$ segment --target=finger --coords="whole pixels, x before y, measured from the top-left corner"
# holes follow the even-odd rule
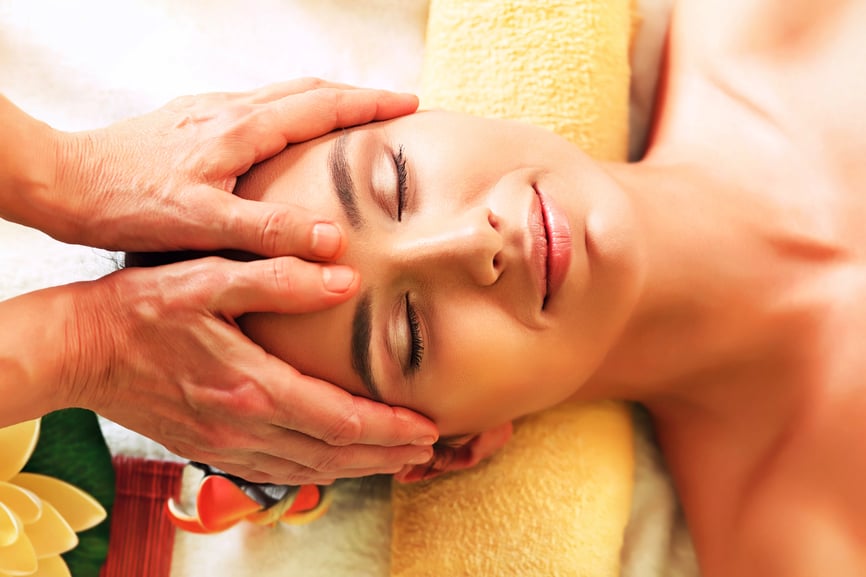
[[[344,301],[356,292],[360,283],[359,275],[352,269],[344,265],[323,265],[309,262],[293,257],[277,257],[269,259],[241,262],[222,260],[216,261],[223,267],[226,281],[213,300],[213,308],[230,318],[236,318],[246,313],[257,312],[268,312],[294,314],[312,312],[330,307]]]
[[[283,460],[267,455],[263,455],[255,461],[254,468],[218,460],[208,464],[224,472],[241,478],[253,483],[265,483],[279,485],[304,485],[308,484],[325,485],[331,485],[336,479],[359,478],[382,474],[393,474],[399,472],[403,467],[393,467],[386,470],[370,469],[356,469],[343,471],[338,474],[330,474],[322,473],[295,463]]]
[[[247,251],[257,255],[270,256],[291,255],[310,260],[332,260],[338,258],[346,248],[345,238],[341,228],[329,219],[325,219],[300,206],[251,200],[228,194],[212,195],[212,189],[206,189],[210,192],[208,202],[196,202],[198,208],[194,215],[198,230],[191,234],[188,248],[201,250],[234,249]]]
[[[438,429],[429,419],[411,410],[401,407],[394,407],[365,398],[354,396],[333,384],[304,375],[300,375],[289,383],[276,381],[271,389],[275,393],[274,405],[276,409],[272,423],[283,428],[300,432],[335,446],[361,444],[391,447],[406,445],[430,446],[438,439]],[[285,373],[284,365],[274,357],[273,375]]]
[[[371,466],[363,466],[340,468],[328,466],[323,468],[306,465],[302,462],[262,453],[246,458],[247,465],[228,462],[220,463],[219,469],[254,482],[267,482],[292,485],[312,483],[321,484],[329,483],[336,479],[364,477],[381,474],[393,474],[403,469],[409,463],[416,464],[429,461],[432,457],[432,449],[428,448],[426,453],[419,453],[418,447],[402,451],[395,448],[379,448],[375,453],[375,457],[369,460]],[[344,450],[349,453],[357,449],[370,447],[356,446],[357,447],[330,448],[334,450]],[[369,459],[355,460],[350,454],[346,460],[348,464],[363,463]],[[394,455],[389,457],[383,455]]]
[[[251,133],[260,144],[258,162],[275,154],[290,143],[305,141],[328,133],[338,128],[352,126],[378,120],[384,120],[411,113],[417,109],[419,99],[414,95],[367,89],[341,89],[325,87],[295,94],[264,106],[256,116],[255,125],[251,127]]]
[[[265,103],[270,102],[295,94],[321,88],[357,89],[357,87],[346,84],[324,80],[319,78],[311,77],[304,77],[271,84],[254,90],[247,93],[247,97],[251,103]]]
[[[433,448],[429,446],[402,445],[393,447],[359,444],[343,446],[333,446],[321,441],[294,431],[280,429],[276,436],[268,436],[267,443],[270,455],[276,458],[294,462],[320,473],[341,477],[351,476],[355,477],[373,474],[395,472],[407,464],[418,464],[428,462],[433,456]]]

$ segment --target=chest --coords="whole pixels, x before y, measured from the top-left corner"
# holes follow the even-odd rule
[[[866,574],[866,417],[866,305],[857,304],[854,295],[866,286],[866,282],[848,281],[849,298],[836,288],[837,303],[822,310],[823,319],[813,325],[814,333],[802,343],[798,362],[775,381],[745,383],[739,390],[746,391],[727,405],[733,409],[723,416],[694,413],[664,424],[659,434],[680,493],[705,575],[813,575],[823,573],[827,567],[838,567],[836,574]],[[732,391],[738,383],[728,383]]]

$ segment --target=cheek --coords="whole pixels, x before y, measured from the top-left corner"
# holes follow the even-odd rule
[[[507,319],[486,318],[482,321],[477,314],[459,325],[459,329],[450,331],[446,341],[440,345],[435,357],[437,370],[431,382],[420,388],[425,391],[425,398],[419,399],[420,409],[437,423],[445,434],[482,430],[551,406],[569,397],[575,389],[574,370],[574,355],[569,355],[561,337],[552,341],[551,336],[531,331]]]

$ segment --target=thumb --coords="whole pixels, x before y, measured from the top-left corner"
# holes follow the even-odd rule
[[[291,255],[313,260],[334,260],[345,250],[345,241],[341,228],[329,219],[324,218],[301,206],[246,199],[215,189],[210,189],[213,194],[199,200],[205,207],[199,214],[198,239],[194,248],[208,250],[231,248],[264,256],[274,256]]]
[[[356,293],[360,284],[360,276],[350,267],[343,265],[313,263],[293,257],[278,257],[247,262],[239,262],[220,259],[220,265],[225,267],[225,277],[227,281],[215,300],[215,306],[226,315],[235,318],[249,312],[268,312],[292,314],[312,312],[328,308],[345,301]]]

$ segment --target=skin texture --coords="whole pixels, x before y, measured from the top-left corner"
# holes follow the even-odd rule
[[[239,184],[238,195],[257,200],[289,203],[332,218],[346,231],[348,250],[337,260],[360,271],[362,289],[340,305],[316,314],[292,316],[265,313],[246,316],[239,321],[246,332],[270,352],[308,374],[341,384],[353,393],[373,396],[353,366],[350,337],[359,302],[369,302],[371,320],[370,359],[377,395],[388,403],[415,408],[435,420],[444,436],[466,435],[486,430],[568,398],[596,368],[631,309],[636,283],[622,280],[635,277],[633,245],[613,241],[630,236],[630,216],[613,181],[570,144],[544,130],[521,123],[496,121],[443,112],[423,112],[399,120],[356,128],[298,146],[263,165]],[[545,235],[538,191],[566,215],[571,231],[572,262],[561,288],[545,303],[544,270],[531,258],[534,242]],[[338,199],[329,167],[334,154],[344,146],[349,175],[357,191],[357,212],[352,218]],[[412,342],[407,300],[417,322],[423,351],[418,368],[411,368]],[[394,156],[402,150],[406,173],[404,199],[398,220],[399,175]],[[304,192],[305,187],[330,192],[312,195]],[[490,154],[490,142],[497,141],[496,154]]]
[[[430,414],[446,435],[487,431],[461,440],[472,448],[459,461],[489,451],[502,421],[566,398],[636,400],[649,408],[706,576],[815,575],[828,570],[844,576],[865,574],[866,503],[861,486],[866,474],[863,336],[866,332],[866,214],[863,107],[866,103],[866,83],[857,68],[866,58],[860,23],[866,21],[866,1],[848,0],[827,3],[756,1],[677,3],[673,12],[652,136],[646,158],[633,165],[596,165],[556,139],[491,121],[484,123],[429,112],[384,125],[352,132],[347,145],[357,187],[367,191],[358,207],[368,227],[356,230],[341,220],[350,240],[342,261],[356,265],[373,304],[374,368],[383,398]],[[267,349],[360,393],[365,390],[349,359],[353,302],[293,319],[255,314],[241,319],[243,327]],[[565,284],[535,325],[539,298],[518,260],[514,231],[534,183],[566,211],[573,234],[573,259]],[[274,160],[242,184],[241,193],[252,198],[286,199],[294,179],[326,183],[327,148],[319,141]],[[403,359],[407,340],[400,299],[407,293],[430,326],[422,366],[409,386],[388,373],[389,346]],[[421,211],[394,223],[393,196],[399,182],[382,157],[382,140],[393,149],[403,144]],[[296,200],[339,219],[342,210],[331,195]],[[416,479],[420,470],[407,468],[400,475]]]
[[[330,483],[334,478],[397,471],[408,462],[427,461],[438,433],[433,424],[418,414],[352,396],[329,383],[301,375],[294,368],[265,353],[239,330],[234,319],[249,311],[307,312],[331,306],[353,295],[359,284],[355,270],[313,262],[338,257],[346,248],[342,230],[332,222],[295,207],[245,201],[231,194],[238,175],[292,143],[343,127],[412,112],[418,104],[415,97],[303,79],[240,94],[216,94],[181,98],[150,114],[95,131],[61,134],[0,99],[4,137],[0,143],[0,217],[38,228],[62,241],[120,250],[238,249],[276,258],[249,263],[212,259],[147,270],[123,270],[98,280],[39,291],[0,303],[6,329],[0,337],[1,426],[70,406],[88,407],[157,441],[178,454],[255,481],[289,483]]]

